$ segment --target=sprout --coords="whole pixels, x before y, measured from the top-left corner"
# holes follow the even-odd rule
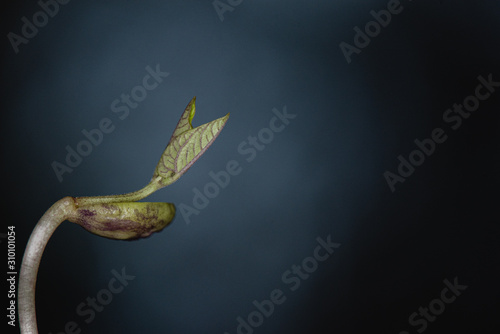
[[[144,188],[128,194],[104,196],[84,197],[65,197],[54,204],[49,208],[36,225],[28,241],[22,262],[19,283],[19,317],[21,333],[38,334],[35,307],[35,291],[37,274],[42,254],[49,239],[57,227],[65,220],[78,224],[91,233],[111,239],[128,240],[149,237],[152,233],[162,231],[175,217],[175,206],[171,203],[159,203],[137,202],[158,190],[178,180],[201,156],[215,140],[228,120],[230,114],[193,129],[192,122],[195,112],[195,96],[186,107],[154,172],[151,180]]]

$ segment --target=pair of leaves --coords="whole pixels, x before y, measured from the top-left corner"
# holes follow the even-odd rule
[[[160,231],[172,221],[175,215],[175,206],[170,203],[159,203],[137,202],[159,189],[176,181],[195,163],[214,141],[219,134],[229,118],[229,113],[225,116],[195,128],[192,125],[192,120],[195,114],[195,96],[185,109],[155,170],[151,182],[141,190],[131,193],[120,195],[75,198],[75,211],[68,215],[68,220],[80,225],[90,232],[105,237],[113,239],[135,239],[149,236],[151,233]]]
[[[229,113],[223,117],[197,127],[193,129],[192,120],[195,114],[195,106],[196,96],[189,103],[185,109],[173,133],[167,146],[160,159],[153,175],[153,179],[160,177],[160,183],[162,187],[171,184],[181,177],[201,156],[206,151],[218,136],[229,118]]]

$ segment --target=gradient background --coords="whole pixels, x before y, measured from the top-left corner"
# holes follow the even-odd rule
[[[101,195],[134,191],[147,183],[185,105],[197,95],[195,127],[231,112],[229,122],[208,152],[177,182],[147,199],[192,205],[194,188],[202,189],[211,180],[208,173],[221,171],[231,159],[239,162],[243,170],[188,224],[179,213],[168,229],[147,239],[132,242],[114,241],[95,236],[68,222],[61,225],[45,248],[36,291],[39,333],[60,333],[68,321],[75,321],[83,333],[236,333],[238,316],[245,318],[255,309],[251,301],[267,299],[274,288],[283,290],[287,299],[253,333],[418,333],[408,322],[408,316],[441,295],[444,278],[469,286],[424,333],[498,333],[499,323],[500,270],[498,196],[500,88],[455,132],[441,120],[444,111],[474,92],[479,74],[500,81],[499,1],[402,1],[403,10],[348,65],[338,45],[343,41],[353,45],[354,26],[362,27],[373,18],[369,11],[386,9],[388,1],[244,1],[220,20],[211,1],[201,1],[70,1],[16,54],[6,37],[8,32],[20,34],[23,15],[30,19],[41,7],[34,1],[21,1],[2,10],[3,41],[1,139],[4,224],[16,226],[18,265],[31,230],[47,208],[63,196]],[[415,147],[414,140],[427,138],[435,127],[442,127],[449,138],[392,194],[382,174],[387,170],[395,172],[400,154],[406,157]],[[116,128],[60,183],[50,165],[54,161],[64,162],[67,144],[74,148],[84,137],[80,131],[94,129],[102,118],[110,118]],[[342,246],[293,292],[281,279],[283,273],[312,254],[317,238],[329,236]],[[141,83],[147,65],[171,73],[123,122],[110,109],[111,102]],[[273,108],[283,109],[296,116],[250,163],[237,151],[237,146],[269,125]],[[135,278],[87,325],[75,307],[108,286],[113,271],[123,269]]]

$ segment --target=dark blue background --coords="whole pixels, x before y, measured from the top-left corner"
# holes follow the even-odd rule
[[[212,147],[179,181],[147,199],[192,205],[195,188],[202,189],[210,180],[209,171],[220,172],[231,159],[239,162],[242,171],[187,224],[180,213],[166,230],[145,240],[131,242],[113,241],[92,235],[70,222],[63,223],[49,242],[42,259],[37,288],[37,308],[40,333],[62,333],[67,322],[75,321],[83,333],[237,333],[237,316],[245,318],[255,309],[251,302],[268,299],[273,289],[281,289],[287,298],[253,333],[415,333],[407,318],[440,295],[445,279],[469,286],[427,329],[424,333],[497,333],[499,328],[500,230],[498,215],[500,90],[491,95],[455,132],[442,119],[444,111],[473,93],[480,75],[500,81],[498,37],[500,33],[499,6],[497,1],[401,1],[402,11],[348,63],[339,46],[341,42],[353,44],[355,26],[362,28],[373,18],[369,11],[386,9],[388,1],[243,1],[225,14],[222,22],[210,1],[70,1],[15,54],[6,34],[21,32],[23,15],[30,19],[41,7],[33,0],[2,9],[4,42],[2,72],[2,158],[4,226],[16,226],[18,265],[31,230],[47,208],[63,196],[103,195],[137,190],[147,183],[185,105],[197,95],[195,127],[231,112],[228,123]],[[413,140],[426,138],[439,126],[449,137],[392,193],[382,173],[397,170],[399,154],[407,157],[416,147]],[[81,131],[95,129],[103,118],[111,119],[115,127],[88,156],[59,182],[50,164],[65,161],[67,144],[74,148],[84,138]],[[141,83],[148,66],[157,66],[170,75],[121,121],[111,109],[111,102]],[[282,279],[283,273],[313,254],[317,237],[328,238],[342,245],[294,291]],[[126,274],[136,276],[89,324],[75,311],[78,305],[108,286],[113,271],[126,267]],[[250,163],[237,147],[268,126],[275,109],[296,115]]]

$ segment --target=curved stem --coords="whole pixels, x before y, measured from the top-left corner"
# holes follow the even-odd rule
[[[164,186],[160,184],[161,176],[151,179],[150,183],[140,190],[131,193],[120,195],[103,196],[85,197],[66,197],[58,201],[47,210],[35,227],[28,241],[22,262],[19,280],[18,298],[19,318],[20,326],[22,334],[38,334],[36,319],[35,293],[37,274],[43,252],[50,238],[58,226],[66,219],[73,221],[78,217],[77,208],[88,205],[103,204],[126,202],[134,202],[142,199]]]
[[[35,289],[38,270],[43,252],[48,241],[57,227],[65,220],[73,215],[76,209],[73,197],[65,197],[57,202],[49,208],[36,225],[30,237],[24,254],[19,278],[18,301],[20,329],[22,334],[38,334],[36,319],[35,298]]]
[[[149,182],[145,187],[137,191],[125,194],[115,195],[100,196],[84,197],[75,197],[75,205],[78,207],[89,205],[100,204],[104,204],[126,202],[135,202],[140,200],[148,196],[157,190],[163,187],[160,183],[161,177],[156,177]]]

